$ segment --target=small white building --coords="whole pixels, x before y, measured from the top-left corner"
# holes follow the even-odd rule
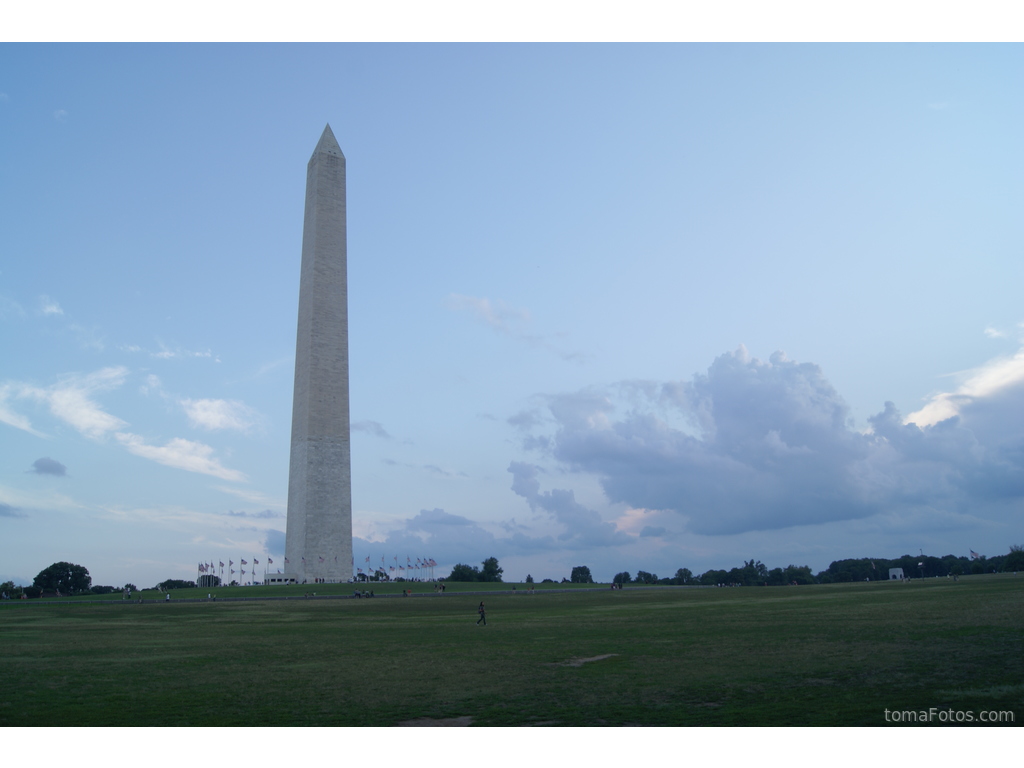
[[[905,579],[904,572],[902,568],[889,568],[889,580],[901,580],[901,581]]]
[[[294,584],[298,583],[296,577],[291,574],[277,574],[275,575],[268,575],[264,576],[263,585]]]

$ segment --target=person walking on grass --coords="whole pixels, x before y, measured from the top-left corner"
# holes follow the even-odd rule
[[[477,626],[482,622],[485,627],[486,625],[485,607],[483,601],[481,601],[478,607],[478,611],[479,617],[477,622]]]

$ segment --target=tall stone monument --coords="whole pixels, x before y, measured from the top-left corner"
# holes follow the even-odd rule
[[[329,582],[347,581],[352,575],[352,527],[348,355],[347,288],[346,161],[328,123],[308,163],[301,265],[286,536],[286,574],[301,583],[319,579]]]

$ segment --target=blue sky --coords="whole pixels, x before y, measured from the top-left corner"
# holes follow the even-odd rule
[[[305,165],[327,121],[347,156],[355,558],[435,558],[442,568],[497,555],[509,579],[562,577],[581,564],[606,581],[617,571],[728,568],[754,556],[772,567],[870,555],[999,553],[1024,540],[1024,310],[1020,301],[1024,109],[1018,95],[1024,61],[1019,47],[992,45],[6,45],[0,52],[0,578],[29,579],[55,560],[79,562],[103,585],[194,577],[198,561],[282,557]]]

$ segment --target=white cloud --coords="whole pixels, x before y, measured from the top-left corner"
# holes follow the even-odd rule
[[[979,400],[990,398],[1005,390],[1024,383],[1024,348],[1012,357],[996,359],[972,371],[966,380],[952,392],[940,393],[932,397],[930,402],[921,409],[907,416],[904,423],[914,423],[921,427],[933,425],[960,414],[962,410]]]
[[[0,387],[0,420],[10,425],[37,435],[42,435],[32,428],[29,420],[7,407],[6,402],[14,397],[46,403],[54,416],[70,425],[82,434],[92,439],[101,439],[111,431],[123,428],[128,423],[108,413],[91,398],[95,393],[120,387],[127,374],[127,369],[122,367],[108,367],[84,376],[73,375],[65,377],[58,383],[48,388],[43,388],[25,384],[6,384]]]
[[[239,401],[216,399],[203,399],[197,400],[186,399],[179,401],[185,411],[191,426],[211,430],[232,429],[244,432],[251,428],[256,420],[256,415],[253,410]]]
[[[527,333],[524,328],[530,321],[530,313],[526,310],[513,307],[500,300],[493,302],[486,298],[480,298],[455,294],[450,294],[444,301],[446,308],[458,311],[469,311],[476,319],[497,332],[522,341],[534,347],[544,349],[569,362],[583,362],[587,356],[578,352],[566,351],[549,342],[549,336]]]
[[[213,354],[211,350],[201,351],[192,351],[178,347],[173,349],[167,346],[162,342],[158,341],[160,350],[156,352],[149,351],[150,356],[157,359],[198,358],[212,359],[215,362],[221,362],[219,358]],[[137,351],[139,347],[134,347],[131,351]]]
[[[24,390],[11,384],[0,385],[0,422],[29,433],[39,437],[46,437],[41,433],[33,428],[28,418],[13,411],[7,404],[8,400],[21,394]]]
[[[492,302],[486,298],[479,298],[455,294],[450,294],[445,301],[447,307],[454,310],[468,310],[480,321],[498,331],[505,333],[512,333],[512,326],[517,323],[529,321],[529,314],[526,310],[514,308],[501,301]]]
[[[118,432],[115,437],[132,454],[152,460],[163,465],[207,475],[234,482],[243,482],[247,478],[242,472],[225,468],[213,455],[213,448],[205,444],[176,437],[163,446],[150,446],[138,435]]]
[[[233,495],[251,503],[259,505],[283,510],[287,507],[286,502],[279,499],[272,498],[261,492],[241,488],[237,488],[226,486],[215,486],[216,490]]]
[[[58,418],[69,424],[84,435],[93,439],[100,439],[110,432],[125,427],[127,423],[105,411],[91,399],[91,394],[120,387],[128,373],[125,367],[109,367],[83,377],[76,376],[68,378],[47,390],[35,390],[36,396],[48,402],[51,412]]]
[[[0,319],[9,315],[20,317],[25,317],[25,311],[18,302],[6,296],[0,295]]]
[[[43,315],[62,315],[65,313],[57,301],[45,295],[41,295],[39,300],[40,302],[40,310]]]
[[[139,390],[140,394],[147,396],[151,393],[158,395],[163,395],[162,383],[159,377],[153,373],[146,376],[144,384],[140,385]]]
[[[1006,333],[1000,330],[996,329],[992,327],[988,327],[984,329],[984,333],[987,337],[995,339],[1000,338],[1006,338]]]

